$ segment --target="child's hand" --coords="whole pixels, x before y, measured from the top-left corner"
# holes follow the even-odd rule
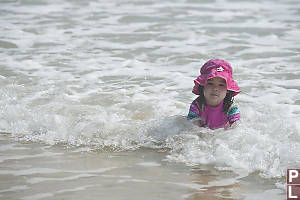
[[[234,121],[231,125],[228,121],[225,125],[224,128],[225,130],[232,129],[238,126],[238,122],[236,121],[235,123]]]
[[[227,130],[231,127],[231,125],[228,121],[224,126],[224,129]]]

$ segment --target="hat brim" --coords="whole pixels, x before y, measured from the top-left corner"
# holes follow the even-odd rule
[[[197,95],[200,95],[199,86],[205,86],[207,80],[208,80],[215,77],[219,77],[225,79],[227,88],[227,90],[232,91],[234,92],[233,96],[235,96],[241,92],[241,90],[237,83],[231,78],[220,76],[222,75],[214,75],[216,76],[208,75],[201,75],[197,77],[198,78],[194,80],[194,84],[195,84],[193,88],[192,92]]]

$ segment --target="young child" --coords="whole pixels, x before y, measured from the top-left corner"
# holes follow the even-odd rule
[[[201,127],[209,127],[210,129],[225,128],[225,129],[229,128],[232,124],[240,119],[240,113],[237,106],[234,102],[233,97],[241,91],[239,87],[232,77],[232,68],[230,64],[224,60],[218,59],[210,60],[203,65],[200,71],[201,74],[194,81],[194,87],[192,92],[197,95],[199,95],[191,104],[187,118],[191,120],[196,124]]]

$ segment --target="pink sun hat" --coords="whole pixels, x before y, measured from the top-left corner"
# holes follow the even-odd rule
[[[200,95],[199,86],[203,86],[205,85],[207,80],[215,77],[219,77],[225,79],[227,87],[227,90],[233,91],[234,92],[234,96],[241,92],[241,91],[237,83],[233,80],[232,75],[232,68],[230,64],[224,60],[220,59],[213,59],[208,61],[201,67],[200,74],[194,81],[195,86],[194,87],[192,92],[197,95]]]

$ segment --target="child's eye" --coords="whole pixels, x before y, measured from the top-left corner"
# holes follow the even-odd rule
[[[211,82],[206,83],[209,85],[213,85],[213,83]]]

